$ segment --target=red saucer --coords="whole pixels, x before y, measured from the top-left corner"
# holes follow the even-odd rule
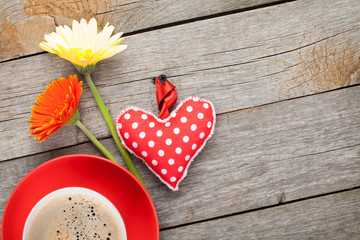
[[[124,221],[127,233],[127,239],[131,240],[144,239],[155,240],[159,239],[159,226],[155,208],[150,197],[145,189],[139,181],[129,172],[119,165],[109,160],[97,156],[89,155],[78,154],[59,157],[46,162],[37,167],[21,180],[11,195],[8,201],[3,214],[1,230],[1,240],[21,240],[24,226],[28,215],[36,203],[46,195],[61,188],[70,187],[84,187],[95,191],[101,194],[111,201],[120,213]]]

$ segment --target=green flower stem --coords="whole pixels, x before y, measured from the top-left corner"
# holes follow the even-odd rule
[[[115,162],[116,163],[118,163],[115,159],[102,144],[98,141],[84,125],[78,120],[75,124],[79,127],[98,148],[107,158]]]
[[[107,109],[101,98],[99,93],[96,88],[93,82],[89,73],[85,73],[84,75],[87,82],[101,111],[106,122],[110,130],[114,140],[119,149],[122,156],[129,170],[144,186],[145,188],[145,185],[138,172],[133,162],[132,161],[130,156],[126,149],[122,146],[120,139],[116,131],[116,130],[115,126]]]

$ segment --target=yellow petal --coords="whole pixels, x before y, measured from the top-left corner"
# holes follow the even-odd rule
[[[122,51],[126,49],[127,47],[127,45],[117,45],[119,46],[114,46],[110,48],[108,48],[112,50],[108,51],[104,54],[103,54],[99,57],[99,61],[104,59],[109,58]]]
[[[67,48],[69,48],[69,47],[66,41],[58,34],[54,32],[50,34],[50,38],[51,36],[52,38],[57,45],[59,44]]]
[[[118,41],[123,33],[121,32],[122,33],[118,33],[114,35],[109,39],[108,38],[107,44],[110,46],[116,45],[115,43]]]
[[[48,52],[52,53],[56,53],[56,52],[52,50],[52,48],[47,45],[46,42],[41,42],[39,45],[39,47]]]
[[[99,60],[100,52],[97,52],[93,53],[92,57],[89,61],[89,64],[92,65],[96,64],[96,63],[101,60]]]
[[[64,37],[65,35],[68,41],[70,49],[71,48],[76,48],[78,47],[75,38],[74,40],[74,35],[72,30],[68,26],[64,26],[64,32],[63,30]]]
[[[85,59],[91,59],[92,57],[92,50],[90,49],[86,49],[88,50],[85,50],[83,57]]]
[[[107,43],[108,38],[110,37],[114,29],[113,25],[108,27],[108,23],[107,23],[103,30],[100,34],[100,38],[99,38],[96,46],[95,51],[103,50],[109,47]]]
[[[117,40],[117,41],[112,44],[112,46],[114,46],[119,44],[126,38],[121,38]]]
[[[68,48],[74,48],[76,47],[76,43],[73,36],[71,29],[67,26],[64,27],[60,26],[61,27],[57,27],[56,31],[67,43],[68,44]]]
[[[61,26],[57,27],[55,32],[45,36],[45,41],[40,43],[40,47],[46,51],[57,54],[61,57],[73,63],[73,64],[85,67],[90,64],[93,65],[99,61],[110,57],[126,49],[127,45],[118,45],[125,39],[121,37],[123,33],[117,33],[111,37],[112,34],[115,28],[107,23],[101,32],[98,33],[97,28],[97,22],[95,18],[93,18],[87,23],[85,19],[81,19],[80,22],[74,20],[72,24],[72,29],[67,26]]]
[[[51,36],[47,35],[44,36],[44,37],[47,43],[47,45],[51,47],[52,48],[58,48],[56,47],[56,43],[55,41]]]

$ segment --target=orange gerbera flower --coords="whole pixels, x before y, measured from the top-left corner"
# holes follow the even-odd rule
[[[34,130],[29,134],[35,136],[39,142],[43,141],[60,128],[66,124],[71,125],[75,124],[79,118],[78,105],[83,88],[82,87],[82,82],[78,81],[77,75],[68,76],[68,79],[62,77],[48,85],[45,91],[39,95],[36,101],[37,106],[32,106],[32,116],[29,118],[30,126],[29,130]]]

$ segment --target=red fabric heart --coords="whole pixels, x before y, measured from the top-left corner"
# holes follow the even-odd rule
[[[180,182],[186,175],[191,162],[203,148],[207,141],[213,135],[216,120],[216,116],[214,106],[210,101],[196,97],[188,97],[182,101],[176,109],[172,112],[168,118],[162,120],[140,108],[134,107],[128,107],[118,114],[115,122],[117,131],[124,146],[137,157],[143,160],[150,170],[163,182],[174,191],[178,190],[178,186]]]

